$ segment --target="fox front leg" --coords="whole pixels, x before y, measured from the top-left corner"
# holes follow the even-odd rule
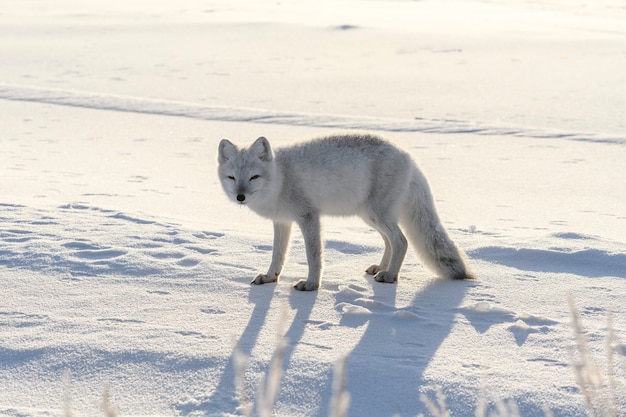
[[[298,281],[294,286],[295,289],[302,291],[311,291],[319,289],[321,274],[321,260],[322,252],[321,239],[320,218],[318,213],[308,213],[300,218],[298,222],[304,238],[308,265],[308,275],[307,279]]]
[[[282,270],[285,261],[291,230],[291,223],[282,223],[274,222],[274,236],[272,260],[269,268],[267,274],[260,274],[250,283],[255,284],[261,284],[278,281],[279,276]]]

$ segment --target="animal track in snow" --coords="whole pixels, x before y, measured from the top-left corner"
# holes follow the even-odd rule
[[[516,341],[519,346],[523,345],[530,334],[535,333],[546,333],[550,331],[550,327],[559,323],[544,317],[538,316],[525,313],[517,314],[510,310],[497,306],[490,302],[486,301],[481,301],[464,307],[460,307],[459,310],[470,322],[479,333],[485,333],[493,326],[508,324],[507,328],[514,336]]]
[[[140,324],[144,323],[144,321],[135,319],[126,319],[114,317],[105,317],[107,318],[103,318],[97,319],[97,321],[102,322],[116,323],[127,324]]]
[[[206,314],[225,314],[225,312],[223,310],[215,308],[209,307],[205,307],[207,308],[202,308],[201,311],[202,312]]]
[[[364,296],[365,288],[354,285],[340,285],[336,297],[337,301],[334,308],[343,315],[344,319],[351,316],[354,318],[365,318],[372,315],[384,315],[404,319],[412,319],[419,318],[414,308],[409,307],[403,308],[398,308],[388,303],[381,301],[380,299]]]
[[[165,276],[191,276],[193,270],[201,266],[207,255],[217,252],[211,245],[212,241],[223,236],[218,233],[179,230],[175,225],[157,222],[151,219],[110,210],[79,204],[68,204],[48,209],[38,209],[25,206],[3,204],[0,216],[3,228],[0,232],[0,265],[12,268],[28,269],[41,272],[52,272],[66,274],[72,277],[91,277],[101,275],[121,275],[127,277],[138,277],[154,275]]]
[[[18,311],[0,311],[0,326],[23,327],[27,327],[43,325],[50,318],[46,315],[38,314],[31,314],[25,313]]]
[[[216,250],[216,249],[209,248],[197,246],[186,246],[186,250],[187,249],[200,253],[198,254],[207,255],[217,251]]]
[[[193,337],[201,339],[217,339],[217,337],[213,336],[209,336],[197,331],[189,331],[182,330],[178,331],[175,331],[176,334],[186,337]]]
[[[95,250],[80,250],[73,253],[72,255],[76,257],[81,258],[95,260],[103,260],[116,258],[127,254],[128,252],[124,250],[114,249],[97,249]]]
[[[193,236],[200,239],[211,239],[211,240],[219,238],[224,236],[224,234],[222,233],[211,232],[207,231],[197,233],[193,233]]]

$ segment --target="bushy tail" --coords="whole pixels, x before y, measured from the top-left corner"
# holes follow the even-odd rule
[[[470,279],[474,278],[467,268],[461,252],[450,238],[440,221],[435,208],[432,195],[426,179],[416,166],[414,167],[407,199],[402,213],[401,220],[404,229],[422,262],[441,277],[453,279]]]

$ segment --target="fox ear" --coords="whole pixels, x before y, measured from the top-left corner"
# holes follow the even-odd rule
[[[223,163],[229,160],[235,156],[238,150],[236,146],[227,139],[222,139],[219,144],[218,151],[218,162]]]
[[[267,162],[271,161],[273,159],[273,155],[271,147],[268,140],[264,137],[260,137],[250,146],[250,151],[261,160]]]

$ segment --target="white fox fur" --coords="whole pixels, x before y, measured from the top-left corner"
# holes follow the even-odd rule
[[[461,254],[440,222],[427,181],[408,154],[377,136],[365,134],[332,136],[273,150],[267,139],[261,136],[248,148],[239,148],[224,138],[220,143],[218,151],[218,174],[225,193],[236,203],[247,206],[260,215],[274,221],[274,240],[272,261],[266,274],[260,274],[251,282],[260,284],[277,281],[284,265],[292,224],[297,223],[303,233],[309,269],[307,279],[298,282],[293,286],[299,290],[315,290],[320,286],[322,245],[320,226],[320,215],[358,215],[381,234],[385,245],[384,254],[379,264],[371,266],[365,271],[380,282],[396,282],[407,248],[407,241],[399,225],[404,229],[423,262],[440,276],[455,279],[472,278]]]

